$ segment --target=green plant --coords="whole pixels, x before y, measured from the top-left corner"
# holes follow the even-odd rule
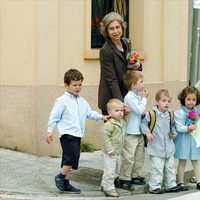
[[[8,149],[8,150],[20,152],[20,149],[16,146],[14,147],[0,147],[1,148]]]
[[[92,144],[86,141],[82,141],[81,144],[81,152],[92,152],[100,149],[97,148]]]

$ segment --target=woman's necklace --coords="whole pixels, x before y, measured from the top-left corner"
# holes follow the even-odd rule
[[[122,44],[122,43],[119,45],[117,45],[117,49],[121,51],[121,52],[125,52],[124,51]]]
[[[122,52],[124,52],[124,51],[121,41],[117,42],[113,42],[118,50]]]

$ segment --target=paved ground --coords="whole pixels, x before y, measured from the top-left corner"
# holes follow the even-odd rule
[[[82,193],[78,195],[67,194],[58,191],[54,183],[54,176],[59,172],[60,158],[40,157],[24,153],[17,152],[4,149],[0,149],[0,199],[7,199],[12,200],[20,199],[35,200],[33,199],[42,200],[48,200],[76,199],[88,200],[97,199],[114,199],[103,196],[104,195],[99,189],[102,174],[100,158],[100,152],[88,153],[81,153],[80,168],[72,173],[72,183],[81,189]],[[132,193],[125,190],[120,189],[120,199],[127,199],[148,200],[152,198],[155,200],[169,199],[178,200],[185,199],[200,200],[200,192],[196,190],[194,184],[190,184],[190,190],[185,192],[173,193],[169,194],[155,195],[144,193],[148,187],[141,186],[137,186]],[[148,180],[149,161],[146,159],[142,173]],[[188,181],[191,175],[191,166],[189,163],[187,166],[186,180]]]

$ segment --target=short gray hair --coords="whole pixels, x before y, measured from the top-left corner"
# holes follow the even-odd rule
[[[117,20],[120,24],[122,26],[123,36],[124,38],[125,35],[127,24],[124,20],[122,16],[119,14],[115,12],[111,12],[106,15],[104,17],[101,23],[101,34],[105,37],[109,37],[107,29],[109,24],[114,21]]]

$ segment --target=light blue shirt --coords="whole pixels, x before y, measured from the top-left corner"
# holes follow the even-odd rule
[[[56,99],[55,103],[50,114],[49,120],[48,123],[48,132],[53,134],[53,129],[57,126],[59,134],[59,139],[62,135],[66,134],[71,135],[77,137],[83,137],[84,135],[85,125],[86,119],[98,120],[102,119],[102,115],[95,111],[92,111],[89,105],[85,99],[80,96],[75,96],[65,91],[64,95]]]
[[[147,103],[147,98],[143,97],[142,99],[138,94],[136,94],[130,90],[124,98],[124,103],[128,105],[131,110],[131,111],[128,116],[128,122],[126,126],[126,134],[139,135],[141,134],[140,130],[141,120],[141,116],[145,111],[145,110]]]
[[[157,105],[153,107],[153,109],[156,113],[155,125],[152,131],[152,133],[155,139],[154,141],[148,141],[147,148],[147,154],[150,155],[158,157],[167,158],[174,156],[175,150],[175,148],[173,140],[170,135],[171,131],[176,134],[174,122],[173,121],[171,125],[170,118],[169,108],[165,113],[159,111]],[[142,121],[141,130],[144,134],[150,132],[148,125],[151,121],[150,117],[149,112],[146,112],[145,117]]]

